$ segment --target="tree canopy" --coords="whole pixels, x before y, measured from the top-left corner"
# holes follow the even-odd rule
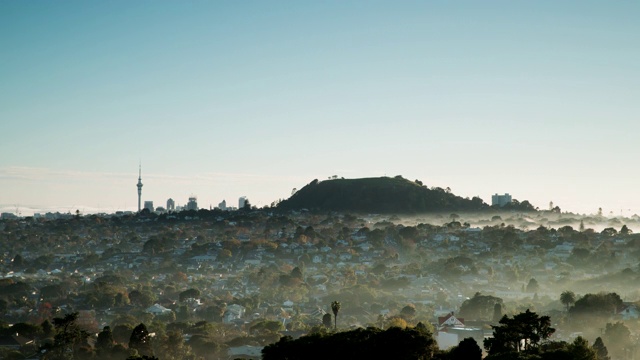
[[[378,328],[370,327],[366,329],[361,328],[349,331],[328,334],[316,333],[294,340],[290,337],[286,336],[275,343],[265,347],[262,352],[264,360],[272,360],[287,359],[291,360],[306,359],[312,360],[319,359],[349,360],[354,359],[387,359],[410,360],[431,360],[438,347],[431,333],[420,328],[408,328],[402,329],[395,327],[384,330]]]

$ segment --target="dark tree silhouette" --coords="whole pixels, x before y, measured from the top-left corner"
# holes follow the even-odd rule
[[[494,311],[492,321],[495,323],[499,322],[503,315],[502,312],[502,304],[500,303],[495,303],[494,307]]]
[[[86,344],[86,339],[90,336],[87,332],[81,329],[76,323],[78,313],[66,314],[63,318],[54,318],[55,334],[53,344],[44,346],[41,353],[44,354],[42,358],[46,360],[59,360],[81,358],[77,356],[80,350],[82,345]]]
[[[146,327],[143,323],[141,323],[134,328],[129,341],[129,348],[137,350],[141,356],[154,356],[153,351],[151,346],[149,333]]]
[[[537,281],[533,278],[531,278],[527,285],[526,290],[526,291],[530,293],[534,293],[538,292],[539,288],[539,285]]]
[[[484,339],[484,344],[485,348],[490,355],[501,353],[509,353],[538,348],[540,342],[550,337],[556,331],[551,326],[551,322],[549,316],[539,316],[534,312],[526,309],[526,312],[518,314],[511,318],[504,315],[497,326],[492,326],[494,338]]]
[[[373,327],[365,329],[361,328],[349,331],[325,334],[315,333],[295,340],[288,336],[284,336],[277,342],[267,346],[262,350],[263,360],[278,360],[282,359],[297,360],[317,360],[331,359],[336,360],[369,359],[420,360],[427,360],[432,359],[434,354],[437,350],[437,345],[430,332],[416,328],[401,329],[396,327],[385,330]]]
[[[563,291],[560,296],[560,300],[566,307],[567,311],[569,311],[570,306],[574,304],[576,300],[575,294],[571,291]]]
[[[598,360],[609,360],[611,359],[609,355],[608,356],[608,351],[601,337],[597,337],[593,345],[593,349],[595,350],[596,354]]]
[[[98,335],[97,340],[95,346],[98,355],[101,355],[109,353],[113,347],[115,343],[111,329],[109,326],[105,326],[102,331]]]
[[[337,329],[337,316],[340,310],[341,306],[340,302],[336,301],[333,301],[331,304],[331,308],[333,312],[335,321],[334,328]]]
[[[331,314],[328,313],[324,315],[322,319],[323,324],[326,328],[330,328],[332,325],[332,319]]]
[[[454,347],[449,354],[451,359],[477,360],[482,360],[482,350],[477,343],[475,339],[470,337],[464,339],[460,342],[458,346]]]
[[[504,302],[501,298],[496,297],[489,295],[483,295],[478,292],[470,299],[465,300],[461,306],[460,311],[460,316],[466,318],[474,320],[491,320],[495,310],[495,304]]]

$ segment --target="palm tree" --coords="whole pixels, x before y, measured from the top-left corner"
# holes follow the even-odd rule
[[[337,329],[337,316],[341,306],[340,302],[336,301],[333,301],[331,304],[331,308],[334,314],[334,325],[335,329]]]
[[[576,299],[575,300],[575,295],[576,294],[571,291],[565,291],[561,293],[560,297],[560,301],[566,306],[567,310],[568,312],[570,307],[570,306],[575,303]]]

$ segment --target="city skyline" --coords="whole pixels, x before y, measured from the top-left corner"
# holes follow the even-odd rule
[[[230,205],[244,195],[256,206],[269,205],[314,180],[336,175],[347,178],[395,176],[421,180],[428,186],[449,187],[458,196],[479,196],[489,204],[494,193],[508,193],[545,210],[551,200],[565,211],[594,214],[600,206],[608,214],[629,216],[640,212],[637,184],[640,170],[633,166],[638,149],[640,77],[640,25],[636,20],[640,4],[623,2],[582,2],[548,1],[514,3],[506,1],[416,2],[214,2],[201,3],[103,2],[32,3],[8,0],[0,3],[0,43],[5,51],[0,62],[0,210],[67,209],[137,210],[136,169],[142,160],[144,189],[141,200],[162,204],[170,197],[182,206],[195,194],[202,209],[226,199]]]

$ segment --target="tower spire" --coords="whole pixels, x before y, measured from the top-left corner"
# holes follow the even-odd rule
[[[138,213],[140,213],[141,209],[141,197],[142,189],[143,185],[141,181],[141,162],[139,165],[139,176],[137,185],[138,195]]]

